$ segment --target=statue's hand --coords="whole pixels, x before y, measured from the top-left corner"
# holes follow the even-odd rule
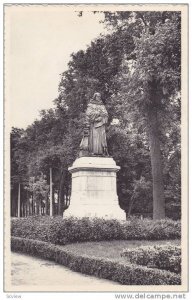
[[[102,117],[100,116],[99,116],[95,118],[95,122],[99,122],[102,121]]]

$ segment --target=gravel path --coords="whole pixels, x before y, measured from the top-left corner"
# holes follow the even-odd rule
[[[38,258],[18,253],[12,252],[12,267],[11,271],[12,279],[12,285],[18,286],[23,285],[46,286],[54,286],[61,285],[65,286],[76,285],[78,291],[78,286],[83,285],[83,286],[88,285],[97,285],[98,288],[103,286],[104,287],[107,283],[107,286],[111,285],[112,286],[119,285],[118,283],[107,280],[94,277],[74,272],[69,269],[54,262],[50,261],[43,260]]]

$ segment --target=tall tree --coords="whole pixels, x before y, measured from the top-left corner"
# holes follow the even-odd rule
[[[45,199],[47,199],[48,192],[49,190],[49,186],[47,183],[47,181],[44,175],[40,175],[34,181],[34,177],[30,177],[29,180],[28,186],[26,188],[32,195],[34,203],[33,203],[35,207],[35,212],[37,215],[41,215],[43,214],[42,210],[43,212],[45,205]]]
[[[127,102],[131,102],[136,112],[138,111],[137,117],[143,120],[145,124],[150,147],[151,161],[153,184],[153,215],[154,219],[160,219],[165,217],[165,205],[163,175],[163,170],[161,153],[160,128],[161,121],[160,117],[170,105],[171,99],[175,97],[180,89],[180,53],[181,49],[180,32],[181,25],[180,14],[176,12],[134,12],[128,16],[121,12],[113,14],[106,14],[106,22],[112,26],[118,31],[127,32],[132,32],[134,37],[134,44],[133,61],[126,68],[126,61],[130,60],[125,55],[124,63],[124,67],[119,75],[121,83],[120,94],[120,98]]]
[[[25,201],[26,201],[26,196],[24,187],[25,187],[27,180],[27,161],[29,148],[27,142],[25,132],[23,129],[16,128],[12,128],[11,134],[10,138],[11,138],[10,148],[11,154],[10,152],[11,160],[11,215],[14,216],[21,216],[21,206],[23,206]]]

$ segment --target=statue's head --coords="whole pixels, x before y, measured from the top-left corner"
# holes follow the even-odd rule
[[[100,100],[101,100],[101,94],[99,92],[95,92],[97,93],[94,93],[93,99]]]
[[[102,100],[101,99],[101,94],[99,92],[95,92],[92,99],[91,99],[90,103],[99,104],[103,104]]]

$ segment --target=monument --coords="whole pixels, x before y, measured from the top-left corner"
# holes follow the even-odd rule
[[[72,182],[71,199],[69,208],[64,211],[64,216],[89,217],[100,217],[110,219],[118,219],[125,220],[125,212],[119,207],[116,185],[116,174],[120,168],[108,154],[106,135],[106,131],[105,128],[108,121],[108,113],[101,99],[101,94],[96,92],[88,104],[85,121],[83,136],[80,146],[79,156],[72,165],[69,170],[72,175]]]

